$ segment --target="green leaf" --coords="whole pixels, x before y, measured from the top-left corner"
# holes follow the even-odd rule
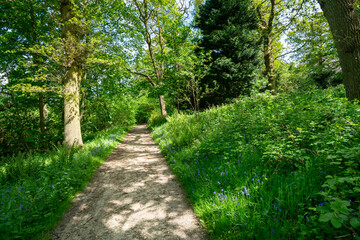
[[[341,219],[333,218],[331,220],[331,224],[336,228],[340,228],[342,224],[340,220]]]
[[[352,218],[350,221],[351,227],[352,225],[355,229],[356,228],[360,227],[360,222],[359,218]]]
[[[330,212],[323,214],[320,215],[319,221],[322,222],[327,222],[331,220],[332,220],[333,216],[334,215]]]

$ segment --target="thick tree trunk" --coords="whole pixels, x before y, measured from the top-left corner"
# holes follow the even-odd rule
[[[81,130],[80,99],[80,87],[83,74],[82,65],[82,56],[80,47],[79,27],[81,26],[76,25],[76,20],[74,16],[72,0],[58,0],[60,3],[62,23],[62,35],[64,42],[66,54],[66,70],[63,82],[64,86],[64,141],[69,148],[73,146],[83,146]]]
[[[167,115],[165,103],[164,97],[162,94],[159,98],[160,102],[161,113],[162,117],[167,117]]]
[[[349,100],[360,99],[360,21],[358,13],[357,15],[356,1],[352,0],[318,0],[330,27],[338,53],[343,74],[343,78],[347,96]]]
[[[81,120],[79,104],[80,102],[80,88],[82,73],[82,69],[74,64],[70,69],[66,71],[64,82],[64,141],[69,148],[74,145],[77,146],[83,146],[81,131]]]

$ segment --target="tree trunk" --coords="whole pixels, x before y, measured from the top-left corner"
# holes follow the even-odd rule
[[[159,98],[160,102],[161,114],[161,116],[165,118],[166,116],[167,118],[167,115],[165,103],[164,97],[162,94]]]
[[[265,74],[264,74],[268,79],[267,90],[270,90],[274,95],[276,92],[276,83],[274,67],[274,62],[272,48],[272,39],[270,35],[268,35],[265,40],[264,54],[265,66]]]
[[[39,104],[40,122],[40,132],[43,133],[45,132],[46,128],[46,124],[47,112],[46,103],[44,101],[44,95],[45,94],[41,93],[39,95]]]
[[[272,43],[273,45],[273,23],[275,15],[275,8],[276,4],[275,0],[270,0],[271,4],[270,14],[265,31],[264,42],[264,52],[265,70],[265,74],[264,74],[268,79],[267,90],[270,90],[274,95],[276,92],[276,82],[275,78],[274,61]]]
[[[74,64],[70,69],[66,71],[64,82],[64,137],[64,141],[70,149],[73,145],[78,146],[83,146],[81,131],[81,120],[79,104],[80,102],[80,88],[82,72],[82,69]]]
[[[64,87],[64,141],[69,148],[73,146],[83,146],[81,130],[80,101],[80,87],[83,74],[82,65],[82,60],[81,50],[79,49],[81,36],[79,38],[79,26],[75,24],[77,20],[74,16],[72,0],[58,0],[60,3],[62,24],[62,36],[64,41],[66,57],[66,70],[63,81]]]
[[[318,0],[319,3],[329,24],[338,53],[343,74],[343,78],[346,91],[346,95],[349,100],[353,100],[355,99],[360,100],[360,21],[358,13],[357,15],[356,1],[352,0]]]

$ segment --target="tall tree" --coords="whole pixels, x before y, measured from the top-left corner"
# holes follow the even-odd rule
[[[206,51],[212,51],[212,65],[208,73],[204,78],[203,82],[210,85],[215,80],[219,86],[218,90],[204,99],[210,104],[221,104],[230,98],[234,98],[240,95],[249,93],[253,72],[259,68],[259,43],[255,38],[257,26],[256,14],[255,10],[251,5],[250,1],[246,0],[239,1],[237,0],[229,0],[225,1],[219,0],[208,0],[200,7],[198,16],[196,20],[196,25],[200,30],[202,34],[200,46]]]
[[[268,1],[264,1],[257,6],[257,10],[259,18],[260,18],[260,22],[259,26],[261,30],[261,36],[263,39],[263,51],[264,61],[265,65],[264,76],[268,78],[267,89],[274,93],[276,92],[276,84],[274,64],[274,56],[273,47],[274,49],[273,43],[275,39],[274,34],[275,29],[277,20],[276,21],[277,9],[277,0],[270,0]]]
[[[133,16],[137,17],[128,18],[130,31],[135,31],[139,33],[146,47],[145,52],[141,59],[143,61],[133,64],[128,64],[127,68],[129,72],[145,78],[152,85],[152,89],[156,91],[159,98],[161,114],[165,118],[167,114],[164,95],[170,87],[166,84],[169,83],[169,72],[174,71],[173,58],[172,50],[175,46],[171,46],[170,42],[173,42],[171,34],[167,34],[170,32],[177,36],[178,29],[182,27],[183,17],[181,11],[177,6],[177,2],[174,0],[167,0],[163,1],[155,0],[133,0],[132,3],[135,9]]]
[[[360,100],[360,30],[360,19],[357,10],[356,0],[317,0],[319,3],[329,24],[338,53],[343,74],[343,78],[347,96],[350,101],[355,99]]]
[[[62,24],[62,36],[65,53],[65,73],[63,79],[64,91],[63,89],[64,97],[64,140],[68,147],[70,147],[74,145],[79,146],[83,145],[81,130],[80,105],[80,88],[83,77],[83,67],[85,59],[85,55],[86,47],[80,42],[84,40],[86,32],[83,23],[75,9],[74,3],[70,0],[58,0],[60,4],[60,8]]]

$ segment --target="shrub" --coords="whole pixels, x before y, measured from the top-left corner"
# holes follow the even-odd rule
[[[160,110],[153,110],[148,121],[148,125],[147,125],[149,129],[155,129],[153,128],[157,127],[166,122],[166,118],[162,117],[161,114]]]

